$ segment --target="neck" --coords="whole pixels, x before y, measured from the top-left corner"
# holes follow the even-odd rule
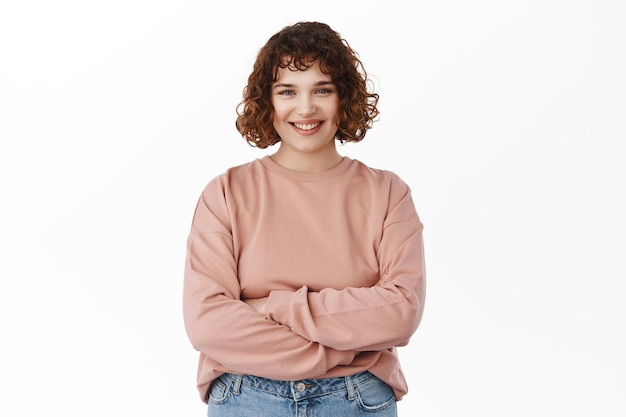
[[[301,172],[322,172],[331,169],[341,162],[343,157],[334,148],[325,152],[311,153],[304,154],[299,152],[289,152],[281,147],[277,152],[270,156],[276,163],[288,169]]]

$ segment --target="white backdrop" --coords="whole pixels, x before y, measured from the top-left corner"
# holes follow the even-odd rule
[[[400,350],[411,391],[400,404],[402,416],[580,416],[623,417],[626,413],[626,287],[625,154],[620,143],[625,141],[625,2],[600,0],[462,1],[399,1],[233,2],[112,0],[107,2],[6,0],[0,4],[0,258],[0,416],[205,416],[195,388],[196,355],[184,334],[181,312],[181,288],[185,241],[197,197],[208,180],[228,167],[266,154],[247,145],[234,129],[235,108],[259,47],[276,31],[299,20],[322,20],[343,34],[359,53],[381,96],[381,119],[362,143],[345,145],[340,152],[375,167],[394,170],[410,184],[425,230],[429,290],[424,320],[410,345]]]

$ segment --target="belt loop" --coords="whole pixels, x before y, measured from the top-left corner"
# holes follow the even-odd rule
[[[344,377],[347,389],[348,395],[348,400],[353,400],[355,395],[355,391],[353,381],[351,376],[346,376]]]
[[[233,392],[235,395],[239,395],[240,393],[240,389],[242,382],[243,376],[241,375],[232,375],[233,377]]]

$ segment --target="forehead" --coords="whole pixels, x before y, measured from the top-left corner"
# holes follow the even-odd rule
[[[289,66],[285,68],[278,68],[276,80],[274,84],[280,83],[283,84],[296,84],[317,83],[321,81],[332,82],[331,76],[322,72],[319,63],[315,62],[309,68],[298,69],[293,66]]]

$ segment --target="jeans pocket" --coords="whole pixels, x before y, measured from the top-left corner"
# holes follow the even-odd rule
[[[366,411],[375,411],[384,409],[390,406],[395,405],[396,401],[393,389],[387,384],[378,378],[374,376],[373,377],[355,386],[356,400],[360,408]]]
[[[231,392],[232,380],[225,375],[222,375],[214,381],[212,385],[210,390],[209,401],[215,404],[222,404],[226,402],[230,396]]]

